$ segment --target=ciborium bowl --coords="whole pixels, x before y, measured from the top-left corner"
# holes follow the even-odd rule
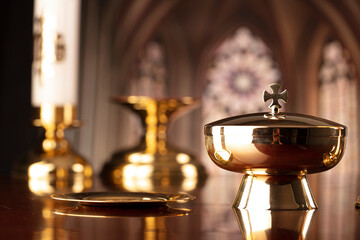
[[[307,174],[322,172],[330,169],[339,163],[344,153],[346,134],[346,127],[337,123],[320,118],[301,114],[289,113],[281,113],[277,110],[281,107],[275,98],[272,102],[277,102],[270,113],[257,113],[237,116],[224,119],[205,125],[204,129],[206,149],[211,159],[215,164],[223,169],[244,174],[243,179],[233,205],[234,207],[246,209],[293,210],[297,209],[301,210],[316,209],[317,207],[306,178]],[[281,86],[276,85],[271,85],[275,94]]]

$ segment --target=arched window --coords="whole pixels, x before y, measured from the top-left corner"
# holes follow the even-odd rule
[[[268,105],[263,102],[262,97],[263,90],[271,83],[275,83],[280,81],[280,71],[269,49],[261,39],[253,34],[247,27],[241,27],[232,35],[223,41],[215,51],[206,74],[206,83],[203,95],[202,119],[204,124],[226,117],[247,113],[264,111],[268,111]],[[226,175],[225,171],[219,170],[209,166],[209,172]],[[202,156],[205,160],[207,155],[204,149]],[[204,164],[211,165],[210,161],[204,161]]]
[[[358,117],[357,84],[354,67],[349,60],[349,54],[338,41],[331,41],[324,46],[323,53],[323,60],[319,72],[319,112],[322,117],[338,122],[349,127],[348,135],[347,148],[344,156],[347,160],[341,162],[342,167],[342,171],[350,171],[357,165],[358,151],[358,138],[357,134],[358,130]]]
[[[136,63],[134,67],[134,78],[131,82],[131,88],[130,93],[136,95],[141,95],[153,97],[164,97],[166,94],[166,78],[167,78],[165,53],[163,45],[159,42],[155,41],[149,41],[145,46],[139,53],[137,59]]]
[[[340,123],[348,127],[346,148],[344,156],[340,163],[335,168],[320,175],[320,186],[326,181],[326,186],[319,188],[320,196],[323,197],[322,204],[322,209],[333,208],[332,202],[344,202],[344,199],[352,199],[356,202],[356,196],[350,195],[355,191],[357,179],[357,174],[351,174],[351,172],[356,173],[358,170],[358,138],[357,134],[358,130],[358,121],[357,82],[355,76],[355,70],[349,60],[349,54],[338,41],[331,41],[324,46],[323,50],[322,63],[319,70],[319,114],[323,117]],[[331,216],[342,214],[344,210],[343,206],[334,209],[333,213],[325,212],[321,217],[321,228],[326,232],[333,231],[343,233],[356,229],[355,221],[344,222]],[[344,194],[337,194],[336,189],[340,186],[347,186],[348,191]]]
[[[267,105],[262,102],[262,91],[271,83],[279,82],[280,78],[280,72],[273,58],[269,49],[261,39],[253,34],[248,28],[240,27],[233,35],[229,37],[216,49],[210,66],[206,74],[206,83],[205,90],[203,94],[203,119],[205,123],[229,116],[252,112],[267,111]]]

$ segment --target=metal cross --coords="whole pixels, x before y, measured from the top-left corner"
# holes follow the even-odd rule
[[[273,93],[271,94],[265,90],[264,90],[263,94],[263,98],[264,102],[266,102],[271,99],[272,99],[272,104],[268,107],[271,108],[273,114],[278,113],[281,106],[279,103],[279,100],[283,100],[285,103],[287,100],[287,90],[282,91],[284,92],[279,93],[279,89],[283,86],[277,83],[276,83],[269,85],[272,90],[273,90]]]

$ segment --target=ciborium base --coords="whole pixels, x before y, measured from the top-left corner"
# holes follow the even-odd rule
[[[265,239],[269,240],[272,239],[293,239],[302,240],[306,239],[310,224],[313,216],[316,210],[312,210],[286,211],[288,210],[280,211],[261,210],[255,209],[249,210],[234,208],[234,212],[244,239],[248,240]]]
[[[245,174],[243,177],[240,187],[233,204],[233,207],[241,209],[252,209],[275,210],[305,210],[316,209],[317,205],[312,194],[305,174],[295,175],[267,175]]]

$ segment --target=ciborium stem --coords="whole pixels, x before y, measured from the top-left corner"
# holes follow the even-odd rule
[[[266,175],[244,174],[239,190],[233,204],[233,207],[244,209],[280,210],[305,210],[316,209],[317,205],[312,194],[305,174],[293,175]]]

